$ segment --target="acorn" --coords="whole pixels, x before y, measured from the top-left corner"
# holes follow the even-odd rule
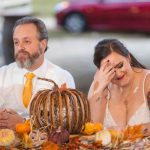
[[[66,130],[60,127],[57,129],[53,129],[55,130],[51,131],[49,135],[48,140],[53,142],[59,145],[61,145],[65,143],[68,143],[69,141],[69,132]]]

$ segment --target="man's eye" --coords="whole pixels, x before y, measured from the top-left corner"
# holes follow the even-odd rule
[[[14,41],[14,45],[18,45],[18,42],[16,41]]]
[[[26,44],[29,44],[31,42],[29,41],[25,41]]]

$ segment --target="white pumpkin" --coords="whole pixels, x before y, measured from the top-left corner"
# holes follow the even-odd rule
[[[111,135],[109,131],[107,130],[103,130],[98,132],[95,134],[95,142],[102,141],[102,145],[105,146],[111,143]]]

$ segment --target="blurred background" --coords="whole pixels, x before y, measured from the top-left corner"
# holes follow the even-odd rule
[[[76,86],[77,89],[83,91],[86,95],[87,93],[93,78],[96,69],[93,63],[93,58],[94,48],[97,43],[101,40],[105,38],[116,38],[123,42],[126,47],[134,54],[136,58],[149,68],[150,68],[150,6],[150,0],[79,0],[69,0],[65,1],[59,0],[0,0],[1,4],[0,9],[0,66],[11,63],[14,59],[13,58],[12,27],[17,19],[21,17],[31,15],[36,16],[42,19],[45,23],[49,32],[49,41],[48,46],[49,48],[45,55],[49,60],[67,70],[72,74],[75,80]]]

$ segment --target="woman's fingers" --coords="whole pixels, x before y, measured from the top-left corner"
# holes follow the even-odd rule
[[[116,74],[116,70],[114,69],[112,69],[112,70],[108,72],[107,77],[108,75],[108,81],[110,81],[114,78]]]
[[[109,60],[105,61],[101,66],[101,68],[104,72],[105,70],[110,64]]]
[[[104,72],[107,74],[112,71],[116,69],[111,65],[107,67],[107,70],[106,68]]]
[[[108,65],[108,62],[105,62],[105,64],[103,64],[102,68],[98,69],[97,70],[94,77],[94,80],[97,81],[103,80],[104,82],[104,80],[109,81],[111,77],[112,78],[115,74],[114,73],[116,69],[115,70],[114,65],[109,63]]]
[[[108,61],[106,61],[106,63],[105,61],[101,67],[101,70],[105,73],[107,73],[111,71],[113,68],[114,70],[114,64],[113,64]]]
[[[111,62],[108,61],[104,62],[100,68],[101,69],[97,69],[94,77],[95,80],[99,78],[99,76],[101,76],[105,75],[105,74],[113,69],[113,66],[109,63]]]
[[[116,73],[115,72],[116,69],[114,68],[114,64],[111,64],[111,63],[107,61],[103,63],[100,69],[97,69],[97,70],[94,77],[94,82],[95,84],[93,86],[93,90],[96,91],[100,90],[105,89],[105,88],[111,81],[115,76]]]

